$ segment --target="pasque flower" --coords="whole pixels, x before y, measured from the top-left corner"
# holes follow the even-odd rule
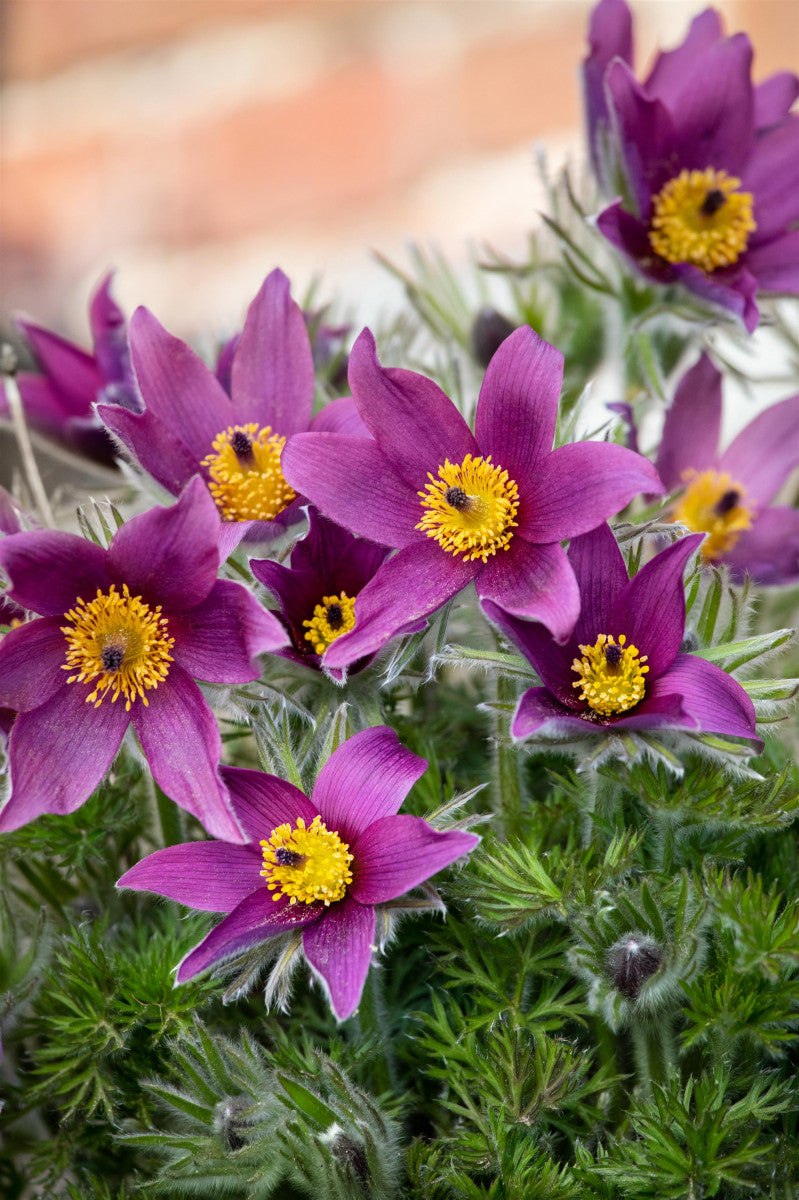
[[[196,478],[172,508],[154,508],[122,525],[106,550],[72,534],[47,531],[14,534],[0,541],[0,564],[10,578],[10,598],[40,617],[8,632],[0,646],[0,706],[18,711],[9,742],[11,794],[0,814],[0,831],[12,830],[45,812],[68,813],[79,807],[102,780],[131,723],[158,784],[175,801],[199,818],[209,832],[238,841],[241,835],[217,769],[222,745],[216,721],[194,678],[212,683],[239,684],[258,678],[256,655],[285,646],[286,632],[241,584],[218,579],[218,515],[203,483]]]
[[[701,553],[706,561],[727,563],[736,579],[741,580],[747,571],[760,584],[781,584],[799,579],[799,510],[786,506],[770,506],[770,502],[799,461],[799,393],[768,408],[755,417],[734,439],[723,453],[719,452],[722,405],[722,375],[704,352],[697,363],[683,375],[666,418],[656,463],[660,476],[669,490],[685,486],[671,515],[692,530],[707,532]]]
[[[533,665],[545,686],[530,688],[522,697],[512,725],[513,737],[524,738],[540,734],[570,737],[605,734],[614,730],[644,730],[658,728],[685,728],[735,736],[758,742],[753,704],[741,686],[717,666],[691,653],[680,653],[686,617],[683,572],[687,560],[700,547],[701,533],[680,539],[651,559],[631,580],[610,527],[604,524],[572,541],[568,554],[580,588],[581,612],[570,640],[559,645],[540,624],[521,621],[502,612],[496,605],[484,602],[484,609]]]
[[[709,8],[695,18],[682,45],[659,56],[643,84],[632,73],[632,29],[630,13],[624,0],[600,0],[591,17],[589,54],[584,64],[585,95],[592,157],[603,185],[624,195],[599,215],[598,227],[650,280],[666,284],[680,282],[700,297],[731,310],[751,332],[760,318],[755,297],[759,290],[799,293],[799,116],[788,113],[799,92],[799,78],[785,71],[755,87],[751,79],[752,45],[743,33],[725,39],[718,14]]]
[[[268,276],[248,310],[243,330],[215,375],[186,344],[169,334],[146,308],[137,309],[130,323],[130,346],[133,368],[146,408],[139,414],[108,403],[97,407],[103,422],[119,437],[146,471],[166,489],[176,495],[193,475],[201,474],[206,483],[224,523],[255,522],[248,527],[248,538],[268,539],[301,517],[301,500],[282,474],[281,457],[286,438],[302,430],[361,428],[350,399],[335,400],[312,419],[314,368],[309,337],[302,311],[291,298],[289,280],[277,269]],[[230,395],[219,380],[229,372]]]
[[[395,633],[428,616],[474,579],[479,594],[519,617],[541,621],[561,640],[569,635],[580,607],[577,586],[560,540],[578,535],[625,506],[638,492],[663,490],[650,463],[621,446],[587,441],[552,449],[563,368],[563,356],[526,326],[508,336],[490,362],[478,401],[474,435],[456,407],[433,381],[407,370],[385,369],[377,361],[374,339],[365,329],[350,354],[350,386],[361,416],[374,440],[333,433],[299,434],[292,439],[283,455],[286,478],[332,519],[357,534],[398,550],[357,595],[354,629],[336,640],[325,655],[326,666],[342,667],[378,650]]]
[[[462,831],[437,832],[424,819],[396,814],[412,785],[424,772],[428,763],[403,747],[392,729],[377,726],[355,735],[337,749],[320,772],[310,797],[277,777],[241,768],[222,768],[236,814],[247,839],[245,846],[209,841],[172,846],[149,855],[120,878],[118,886],[154,892],[196,909],[229,914],[178,965],[177,980],[182,983],[222,960],[275,936],[302,929],[303,950],[309,965],[327,989],[334,1012],[342,1021],[357,1008],[370,963],[375,935],[375,906],[395,899],[473,849],[480,838]]]

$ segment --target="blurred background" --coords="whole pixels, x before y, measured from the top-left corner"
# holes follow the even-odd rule
[[[584,159],[578,74],[591,4],[582,0],[173,0],[2,0],[2,132],[0,152],[1,319],[14,310],[86,343],[86,299],[105,269],[116,267],[115,293],[127,312],[144,302],[177,334],[235,328],[264,275],[278,264],[292,277],[296,296],[319,274],[324,298],[340,295],[356,320],[371,319],[393,303],[390,280],[370,256],[373,249],[401,262],[408,239],[436,243],[457,261],[470,240],[521,254],[541,196],[533,164],[533,144],[544,142],[552,165]],[[755,45],[755,78],[799,65],[799,4],[794,0],[720,0],[727,31],[746,29]],[[634,0],[639,74],[657,45],[674,45],[702,0]]]

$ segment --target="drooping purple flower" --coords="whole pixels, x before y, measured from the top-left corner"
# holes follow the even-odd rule
[[[21,372],[17,379],[27,419],[34,429],[80,453],[110,467],[117,455],[113,442],[93,410],[96,400],[110,400],[134,411],[141,407],[130,368],[127,347],[127,329],[124,315],[111,296],[112,272],[102,280],[91,300],[89,312],[93,349],[91,354],[53,332],[25,319],[17,322],[30,344],[41,367],[41,373]],[[0,407],[6,400],[0,391]]]
[[[722,408],[722,378],[707,354],[703,353],[698,362],[683,375],[667,414],[656,464],[667,489],[685,488],[672,513],[673,519],[708,535],[701,548],[705,561],[728,563],[734,578],[741,581],[747,571],[759,584],[781,584],[799,580],[799,510],[769,504],[799,461],[799,393],[759,413],[735,438],[722,454],[719,449]]]
[[[632,75],[632,20],[625,0],[600,0],[591,17],[589,54],[584,64],[585,95],[591,152],[601,183],[624,195],[599,215],[598,224],[602,233],[654,283],[680,283],[701,298],[729,309],[752,331],[758,323],[757,291],[799,293],[799,116],[788,113],[799,92],[799,78],[785,71],[754,87],[751,78],[752,45],[744,33],[724,38],[718,13],[709,8],[695,18],[682,45],[660,55],[643,84]]]
[[[302,929],[303,950],[310,967],[326,987],[333,1010],[340,1021],[350,1016],[358,1006],[371,959],[375,934],[375,907],[400,896],[472,850],[480,838],[464,831],[435,831],[424,819],[396,814],[411,787],[424,772],[428,763],[403,747],[392,729],[377,726],[355,735],[337,749],[320,772],[310,797],[277,777],[241,768],[221,769],[247,842],[244,846],[205,841],[168,847],[145,858],[120,878],[118,886],[154,892],[196,909],[229,914],[179,964],[176,981],[183,982],[221,961],[276,936]]]
[[[687,559],[697,550],[703,535],[690,535],[674,543],[650,560],[631,580],[610,527],[605,524],[573,540],[568,554],[580,588],[581,612],[570,641],[560,646],[540,624],[520,621],[486,601],[483,608],[532,664],[545,685],[529,689],[522,697],[512,725],[513,736],[519,739],[538,735],[568,737],[600,736],[614,730],[691,729],[749,739],[762,745],[757,737],[753,704],[742,687],[717,666],[692,653],[680,653],[686,615],[683,572]]]
[[[309,531],[292,549],[289,567],[270,560],[250,559],[250,566],[256,578],[274,594],[280,605],[280,615],[291,636],[291,645],[276,653],[318,670],[325,661],[326,649],[339,637],[347,633],[354,625],[354,605],[357,597],[389,553],[387,548],[354,536],[322,515],[312,506],[309,510]],[[351,671],[364,669],[371,656],[353,665]]]
[[[9,740],[11,794],[0,815],[0,832],[15,829],[45,812],[64,814],[76,810],[99,785],[131,724],[159,786],[211,832],[235,841],[241,836],[218,770],[222,744],[216,721],[194,678],[227,685],[257,679],[256,655],[285,646],[286,632],[241,584],[219,579],[218,516],[203,483],[197,478],[171,508],[156,507],[122,525],[106,550],[69,533],[45,531],[15,534],[0,541],[0,564],[11,579],[10,598],[40,617],[8,632],[0,646],[0,704],[19,712]]]
[[[218,378],[184,342],[170,335],[147,309],[139,308],[130,323],[130,345],[133,367],[145,407],[139,414],[111,404],[101,404],[97,411],[107,426],[121,439],[144,469],[166,489],[176,495],[193,475],[200,474],[206,482],[222,520],[228,523],[252,522],[246,536],[265,541],[302,516],[302,501],[284,479],[280,461],[285,440],[299,431],[361,429],[350,399],[335,400],[312,419],[314,369],[310,343],[302,311],[291,298],[289,280],[279,269],[268,276],[248,310],[243,330],[220,361]],[[230,395],[219,380],[229,373]]]
[[[519,617],[541,621],[561,640],[569,635],[578,614],[579,600],[576,581],[559,541],[579,535],[626,505],[635,494],[663,490],[651,464],[623,447],[586,441],[552,450],[563,366],[561,354],[525,325],[504,341],[489,365],[479,397],[474,435],[454,404],[433,381],[410,371],[383,368],[377,360],[373,336],[365,329],[350,354],[350,386],[359,412],[374,441],[333,433],[296,435],[285,449],[285,476],[329,517],[358,535],[399,550],[358,594],[355,629],[336,640],[326,653],[326,666],[342,667],[374,652],[399,631],[424,619],[474,579],[479,594]]]

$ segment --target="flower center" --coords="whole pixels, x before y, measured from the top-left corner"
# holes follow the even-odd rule
[[[676,177],[667,182],[654,199],[649,238],[652,248],[661,257],[672,264],[691,263],[707,273],[736,263],[747,247],[749,234],[757,228],[752,213],[752,194],[738,191],[741,181],[711,167],[704,170],[683,171]]]
[[[744,502],[746,493],[744,488],[733,480],[728,473],[709,470],[702,472],[688,471],[683,474],[687,487],[672,516],[672,520],[680,522],[694,532],[705,532],[709,535],[702,544],[701,552],[704,558],[713,559],[732,549],[738,541],[741,533],[752,526],[753,509]]]
[[[572,669],[581,678],[571,686],[582,689],[579,699],[585,700],[591,709],[601,716],[610,716],[628,711],[641,701],[645,694],[645,675],[649,670],[646,654],[641,656],[634,645],[626,646],[626,635],[619,635],[618,644],[612,635],[600,634],[593,646],[580,645],[582,658],[573,660]]]
[[[447,461],[439,469],[437,478],[428,472],[429,483],[418,494],[425,512],[416,527],[438,542],[443,548],[455,555],[462,553],[465,561],[480,559],[484,562],[499,550],[509,548],[518,507],[518,488],[507,472],[491,463],[491,459],[467,455],[460,466]]]
[[[303,638],[312,644],[315,653],[322,655],[331,643],[343,634],[348,632],[354,627],[355,621],[354,608],[355,600],[342,591],[339,595],[324,596],[321,603],[316,605],[311,619],[302,621],[307,630]]]
[[[230,426],[213,440],[213,452],[205,457],[200,465],[208,468],[210,479],[208,487],[225,521],[272,520],[294,499],[296,494],[283,477],[281,469],[281,455],[286,439],[272,433],[269,426],[261,427],[254,423],[241,426]]]
[[[106,595],[98,589],[96,598],[88,603],[79,598],[75,607],[64,615],[70,623],[62,628],[68,647],[64,670],[75,672],[67,678],[69,683],[97,681],[93,691],[85,698],[97,708],[110,691],[113,704],[123,694],[127,712],[138,696],[147,707],[146,690],[155,689],[168,675],[174,638],[169,636],[167,619],[161,616],[161,607],[151,608],[138,597],[131,597],[127,585],[123,585],[122,595],[113,584]]]
[[[271,838],[260,842],[263,852],[263,870],[259,873],[267,879],[267,887],[275,893],[271,899],[275,901],[285,894],[293,905],[300,901],[308,904],[321,900],[327,905],[344,897],[347,885],[353,880],[350,867],[353,857],[336,832],[328,830],[318,814],[307,828],[303,818],[298,818],[294,829],[288,822],[273,830]]]

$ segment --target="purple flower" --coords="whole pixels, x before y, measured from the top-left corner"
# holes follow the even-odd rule
[[[698,547],[703,535],[691,535],[678,541],[654,557],[631,580],[610,527],[603,525],[571,542],[569,557],[580,587],[581,611],[571,639],[564,645],[557,644],[540,625],[516,620],[489,602],[483,608],[531,662],[545,686],[530,688],[522,697],[512,725],[513,737],[522,738],[538,734],[577,737],[619,730],[635,731],[659,728],[689,728],[757,741],[753,704],[742,687],[717,666],[693,654],[679,653],[685,625],[684,565]]]
[[[360,592],[355,606],[355,628],[335,641],[326,654],[327,666],[344,666],[376,651],[392,636],[435,611],[473,579],[479,594],[520,617],[542,621],[558,639],[568,637],[578,614],[579,598],[573,573],[559,542],[586,531],[628,503],[638,492],[663,490],[653,468],[641,457],[613,444],[584,442],[552,450],[563,365],[561,354],[526,326],[509,335],[488,366],[478,403],[474,436],[458,410],[435,383],[417,373],[380,367],[371,333],[365,329],[350,354],[350,383],[353,397],[374,441],[333,433],[298,435],[287,446],[284,459],[285,476],[329,517],[355,533],[398,551]]]
[[[117,886],[160,893],[192,908],[228,914],[178,966],[177,981],[182,983],[220,961],[278,935],[301,929],[305,958],[328,991],[333,1010],[340,1021],[351,1015],[358,1005],[370,963],[375,935],[375,907],[398,897],[473,849],[480,838],[460,831],[437,832],[423,819],[396,813],[413,784],[424,772],[428,763],[403,747],[391,728],[376,727],[357,734],[341,746],[322,768],[310,798],[286,781],[253,770],[222,768],[235,812],[248,840],[244,846],[208,841],[172,846],[148,856],[125,874]]]
[[[71,534],[46,531],[15,534],[0,541],[0,563],[11,580],[10,598],[41,617],[7,633],[0,646],[0,704],[19,712],[8,744],[12,792],[0,816],[0,831],[12,830],[45,812],[70,813],[81,805],[101,782],[131,723],[159,786],[214,833],[237,841],[241,836],[218,771],[222,743],[214,716],[193,678],[213,683],[238,684],[258,678],[256,655],[285,646],[286,636],[278,621],[240,584],[218,579],[218,516],[203,484],[195,479],[172,508],[154,508],[121,526],[107,550]]]
[[[799,511],[791,507],[768,505],[799,461],[799,393],[770,407],[751,420],[721,455],[718,450],[722,410],[721,374],[704,352],[697,363],[683,375],[666,418],[656,464],[667,489],[685,488],[672,513],[673,519],[708,535],[701,548],[705,561],[728,563],[734,578],[741,581],[747,571],[760,584],[778,584],[799,580]]]
[[[389,552],[387,548],[356,537],[319,514],[312,506],[309,510],[309,532],[292,549],[289,568],[271,560],[249,560],[253,573],[278,599],[282,619],[291,636],[291,646],[276,653],[318,670],[324,662],[327,647],[354,626],[354,603],[361,591],[375,574]],[[363,669],[372,660],[370,656],[353,665],[350,671]]]
[[[799,293],[799,116],[788,113],[799,92],[799,78],[785,71],[755,87],[751,80],[752,45],[744,33],[724,38],[718,14],[710,8],[695,18],[682,45],[659,55],[645,82],[639,83],[632,74],[632,20],[624,0],[600,0],[591,17],[590,52],[583,67],[591,152],[602,183],[611,190],[618,186],[624,197],[603,211],[597,220],[601,232],[651,280],[664,284],[679,282],[705,300],[732,310],[750,332],[758,324],[757,290]]]
[[[17,322],[29,341],[42,368],[42,374],[21,372],[17,378],[27,418],[33,428],[78,452],[109,466],[113,464],[116,454],[113,442],[95,414],[93,406],[97,400],[110,400],[134,410],[140,407],[129,365],[125,317],[110,295],[113,273],[103,278],[91,301],[89,313],[93,344],[93,355],[56,334],[27,320]],[[0,393],[0,406],[5,400]]]
[[[133,366],[146,409],[138,414],[108,403],[97,408],[105,424],[122,440],[145,470],[169,491],[176,495],[193,475],[201,473],[216,504],[220,518],[227,523],[254,522],[247,536],[268,539],[301,517],[301,501],[282,474],[281,457],[285,439],[304,429],[360,429],[351,400],[335,400],[313,419],[314,371],[310,342],[302,312],[290,295],[290,282],[280,270],[270,273],[250,306],[241,335],[221,357],[217,377],[187,345],[169,334],[145,308],[138,309],[130,323],[130,346]],[[230,375],[230,396],[219,380]]]

